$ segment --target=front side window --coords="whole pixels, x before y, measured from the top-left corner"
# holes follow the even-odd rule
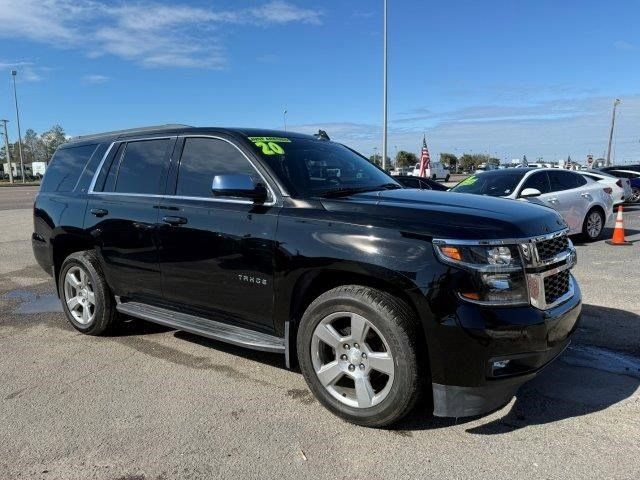
[[[528,177],[525,181],[522,187],[521,192],[527,188],[533,188],[539,190],[543,194],[550,192],[550,186],[547,174],[546,172],[536,172]]]
[[[126,144],[122,158],[117,165],[117,156],[111,168],[117,168],[114,192],[121,193],[150,194],[161,194],[161,182],[166,164],[166,154],[170,139],[157,139],[155,140],[133,141]]]
[[[176,189],[176,195],[194,197],[212,197],[212,184],[214,176],[229,174],[246,174],[251,176],[256,184],[263,183],[257,172],[244,155],[234,146],[226,141],[217,138],[186,138],[181,158]]]
[[[401,187],[394,179],[366,159],[343,145],[325,140],[302,137],[283,138],[279,137],[247,137],[255,151],[271,168],[293,197],[305,198],[347,194]]]

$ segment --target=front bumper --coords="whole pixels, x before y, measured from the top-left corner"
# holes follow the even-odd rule
[[[572,276],[574,295],[561,304],[544,311],[533,307],[490,308],[464,303],[459,303],[455,317],[442,323],[438,333],[440,340],[434,354],[440,356],[440,360],[432,363],[432,381],[434,408],[434,415],[448,417],[463,417],[488,413],[508,403],[521,385],[532,378],[564,351],[578,325],[581,311],[581,291]],[[509,360],[506,367],[496,369],[494,362],[503,362]]]

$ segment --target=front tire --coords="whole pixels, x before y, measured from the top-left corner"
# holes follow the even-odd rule
[[[106,282],[98,261],[93,252],[84,251],[71,254],[64,261],[60,270],[59,281],[59,295],[65,315],[72,326],[80,332],[91,335],[100,335],[105,333],[115,324],[117,315],[114,299]]]
[[[582,233],[584,238],[588,241],[597,241],[601,236],[604,229],[605,220],[604,215],[599,209],[593,208],[587,214],[584,221],[583,226]]]
[[[329,290],[317,298],[307,309],[302,318],[297,338],[298,359],[304,377],[310,389],[322,404],[333,413],[352,423],[369,427],[383,427],[396,422],[408,414],[418,401],[422,392],[422,376],[417,349],[417,322],[411,309],[403,302],[386,292],[358,285],[346,285]]]

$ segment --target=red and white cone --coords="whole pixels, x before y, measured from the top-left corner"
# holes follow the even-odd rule
[[[626,241],[625,236],[623,222],[623,207],[620,205],[618,209],[615,226],[612,238],[611,240],[607,240],[606,243],[610,245],[623,246],[627,246],[632,245],[632,242]]]

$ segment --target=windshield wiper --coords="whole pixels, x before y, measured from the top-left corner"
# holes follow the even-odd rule
[[[392,189],[403,188],[399,185],[394,183],[389,183],[381,185],[376,186],[358,187],[341,187],[326,191],[321,194],[322,197],[327,198],[336,198],[361,193]]]

